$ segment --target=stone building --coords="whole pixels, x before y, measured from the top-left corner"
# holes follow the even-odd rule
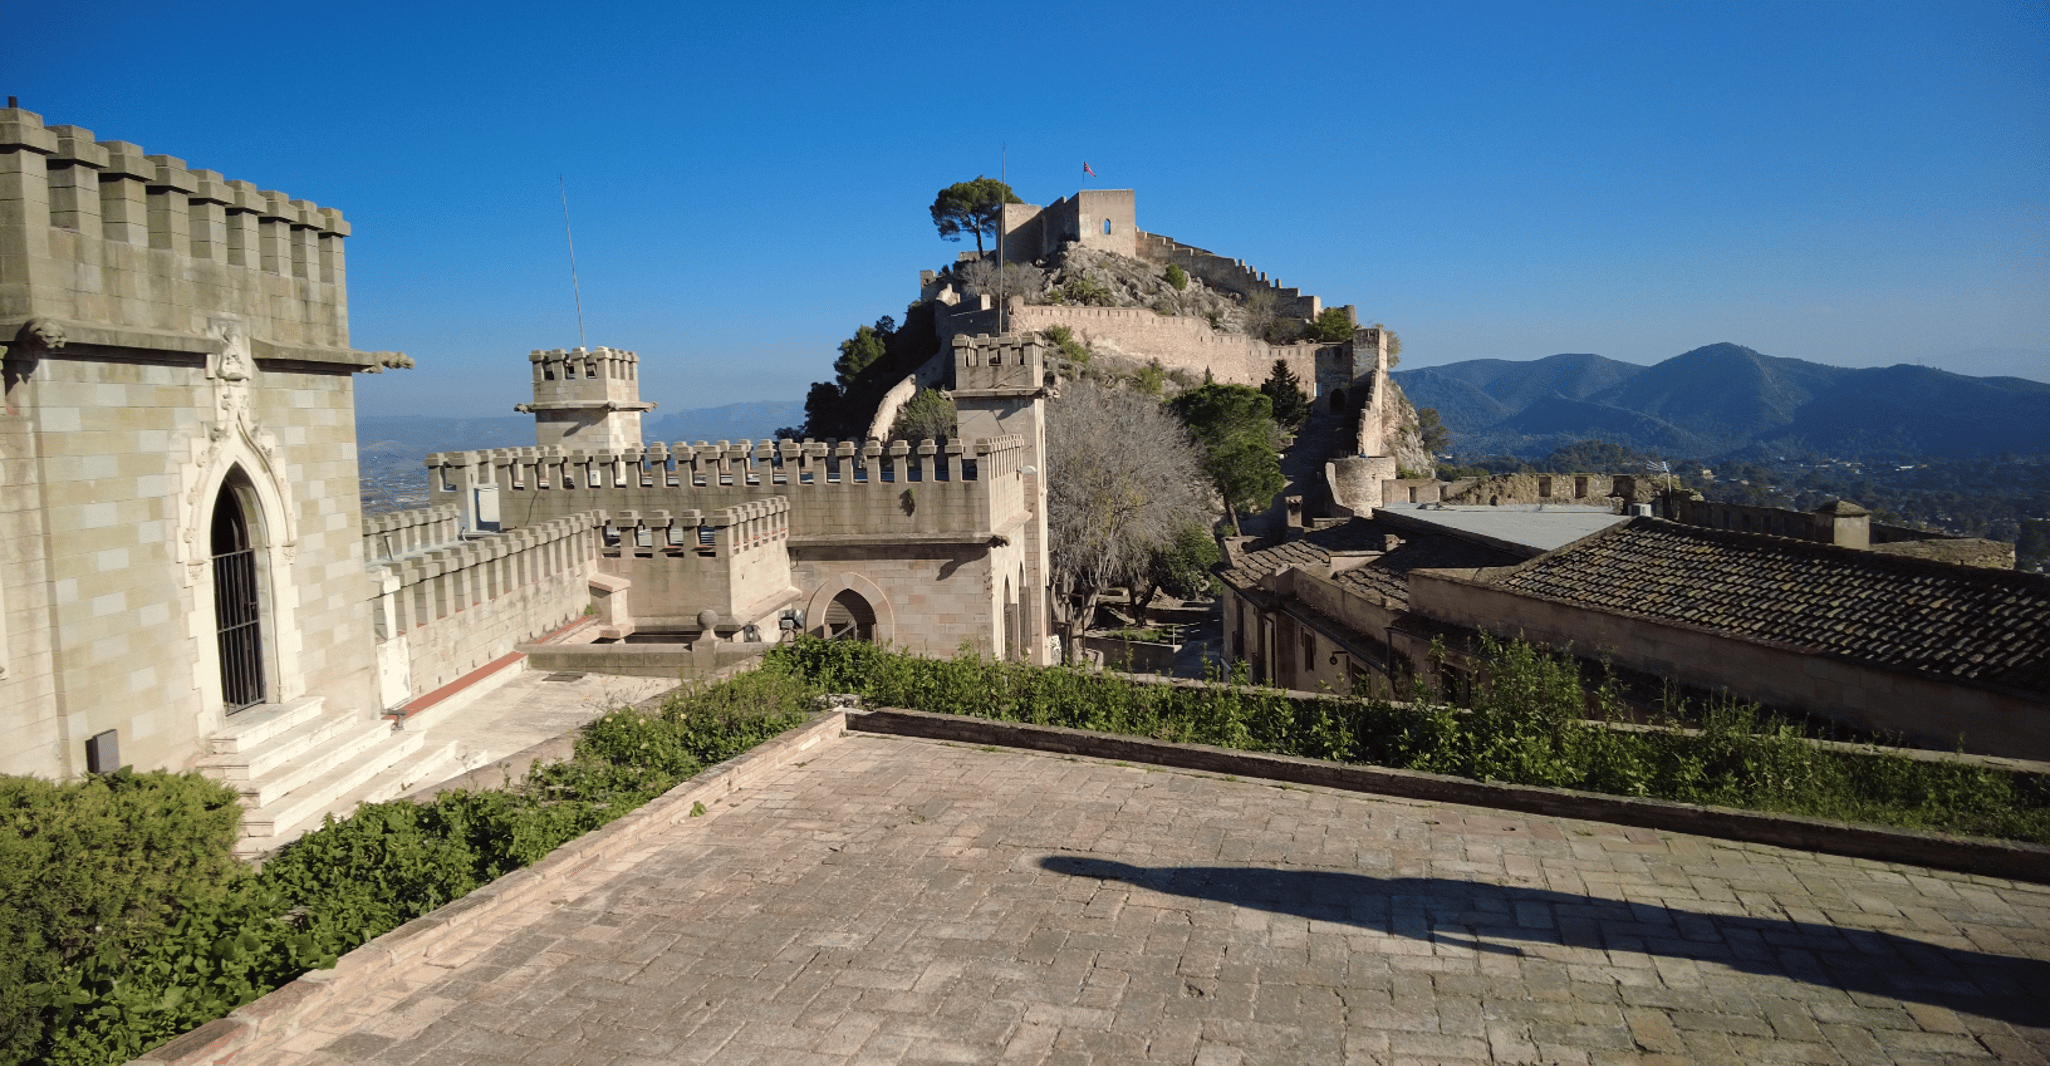
[[[46,126],[35,113],[0,109],[0,338],[4,338],[5,409],[0,411],[0,771],[65,776],[121,764],[182,769],[204,764],[241,783],[263,773],[238,756],[270,732],[295,730],[349,748],[356,762],[386,759],[361,546],[352,375],[408,363],[400,356],[349,347],[344,244],[350,230],[340,213],[71,126]]]
[[[1557,506],[1483,506],[1437,510],[1393,507],[1277,545],[1235,555],[1224,570],[1226,652],[1249,663],[1257,679],[1293,688],[1406,694],[1415,679],[1454,697],[1478,675],[1471,655],[1482,631],[1604,658],[1620,671],[1815,715],[1858,728],[1900,734],[1928,746],[2034,759],[2050,758],[2050,578],[1786,536],[1706,527],[1651,517],[1611,515],[1594,525]],[[1785,520],[1812,531],[1817,516],[1782,511]],[[1852,507],[1825,516],[1848,521]]]
[[[961,438],[947,443],[784,441],[641,444],[636,386],[622,378],[611,411],[590,419],[579,433],[628,443],[592,450],[543,447],[429,455],[432,501],[470,533],[510,536],[566,520],[600,529],[592,564],[602,577],[608,629],[618,637],[665,632],[681,643],[706,639],[774,639],[786,618],[819,635],[846,634],[937,655],[961,649],[1037,663],[1048,663],[1047,547],[1044,506],[1044,357],[1036,338],[958,337],[951,350]],[[409,615],[393,624],[394,635],[435,618],[431,603],[477,600],[475,592],[430,590],[429,564],[419,563],[393,592]],[[581,350],[534,353],[537,398],[568,368],[609,361]],[[495,588],[482,577],[458,585]],[[553,427],[544,419],[537,430],[546,440]],[[552,408],[523,404],[540,418]],[[488,536],[465,547],[489,547]]]

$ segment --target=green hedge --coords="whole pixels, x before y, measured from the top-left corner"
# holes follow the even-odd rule
[[[31,778],[0,777],[0,975],[0,1063],[102,1064],[123,1062],[335,959],[363,942],[545,856],[557,846],[629,812],[701,770],[806,721],[808,690],[789,670],[773,667],[670,701],[654,715],[615,710],[581,731],[572,760],[542,767],[524,783],[500,789],[444,792],[429,803],[392,802],[366,806],[280,850],[258,873],[229,857],[241,817],[233,792],[196,774],[114,774],[62,786]]]
[[[770,662],[795,670],[825,691],[857,693],[872,704],[1463,776],[1479,780],[1539,785],[2050,843],[2050,779],[1964,764],[1913,759],[1889,749],[1833,750],[1811,744],[1801,724],[1764,715],[1757,707],[1724,699],[1703,710],[1701,729],[1618,730],[1586,718],[1589,701],[1574,662],[1522,643],[1484,642],[1485,677],[1468,709],[1457,709],[1422,697],[1407,705],[1369,698],[1299,698],[1248,683],[1243,672],[1206,687],[1174,686],[1071,667],[1040,668],[963,656],[950,660],[925,659],[860,644],[808,640],[772,650]],[[1594,695],[1598,713],[1621,715],[1612,691]]]

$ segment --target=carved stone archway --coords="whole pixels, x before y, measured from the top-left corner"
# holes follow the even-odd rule
[[[831,575],[814,590],[807,601],[805,609],[806,631],[816,636],[826,637],[826,620],[829,606],[840,593],[851,590],[863,599],[874,614],[872,643],[887,647],[896,645],[898,637],[893,608],[887,595],[873,582],[861,574],[849,571]]]

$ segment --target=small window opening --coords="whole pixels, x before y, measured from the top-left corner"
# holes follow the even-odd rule
[[[1109,219],[1105,219],[1103,223],[1103,232],[1106,236],[1112,234],[1112,221]]]

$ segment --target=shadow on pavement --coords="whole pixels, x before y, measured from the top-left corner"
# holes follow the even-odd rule
[[[2034,1028],[2050,1027],[2050,962],[1937,946],[1891,933],[1794,920],[1705,913],[1543,889],[1500,886],[1447,878],[1383,878],[1339,871],[1183,866],[1149,868],[1084,856],[1056,855],[1040,859],[1042,868],[1059,874],[1123,882],[1155,891],[1497,953],[1524,955],[1522,948],[1489,941],[1511,941],[1630,952],[1719,964],[1735,970],[1926,1004]]]

